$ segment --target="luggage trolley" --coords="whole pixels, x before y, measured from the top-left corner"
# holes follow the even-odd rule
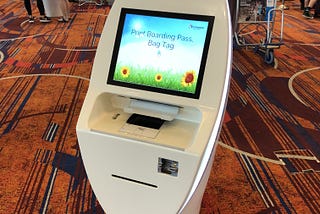
[[[79,0],[78,3],[79,6],[81,6],[87,3],[93,3],[99,6],[103,5],[103,0],[98,1],[96,0]]]
[[[282,0],[282,4],[277,8],[277,0],[237,0],[236,8],[235,13],[234,40],[234,44],[235,48],[240,47],[249,47],[253,48],[258,53],[264,56],[264,61],[268,64],[273,64],[276,68],[277,64],[274,57],[274,49],[279,48],[282,44],[284,20],[284,0]],[[276,19],[276,15],[279,11],[280,15],[280,19]],[[277,33],[274,32],[275,28],[277,28]],[[259,36],[252,36],[253,34]]]

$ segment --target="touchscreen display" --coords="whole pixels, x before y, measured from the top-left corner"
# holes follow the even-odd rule
[[[200,95],[201,87],[208,51],[214,20],[214,16],[207,16],[191,14],[172,13],[144,10],[122,8],[119,21],[107,83],[108,84],[168,94],[193,98],[197,99]]]

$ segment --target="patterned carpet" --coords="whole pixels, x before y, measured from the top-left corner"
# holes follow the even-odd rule
[[[92,4],[86,4],[80,7],[75,3],[71,4],[71,21],[67,23],[60,23],[55,20],[48,24],[43,24],[38,21],[32,24],[28,23],[22,0],[0,0],[0,178],[0,214],[15,213],[103,213],[91,188],[83,167],[76,136],[75,128],[77,120],[89,83],[90,74],[95,53],[109,8]],[[275,50],[276,68],[263,62],[263,58],[252,49],[240,48],[234,50],[232,78],[226,116],[210,178],[204,196],[201,210],[201,214],[224,213],[320,213],[320,42],[319,19],[307,20],[302,17],[299,0],[285,1],[289,9],[285,11],[284,45]],[[254,31],[249,36],[249,40],[258,38],[261,33]]]

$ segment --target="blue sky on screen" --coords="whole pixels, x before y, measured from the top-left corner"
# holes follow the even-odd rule
[[[182,73],[188,70],[193,70],[198,73],[201,61],[202,53],[205,41],[208,23],[204,21],[198,21],[161,17],[127,14],[125,20],[118,58],[118,63],[138,66],[141,68],[150,68],[162,70],[168,70],[174,73]]]

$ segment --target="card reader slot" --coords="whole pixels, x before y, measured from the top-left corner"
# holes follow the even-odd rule
[[[162,119],[148,116],[137,114],[132,114],[127,121],[127,123],[144,127],[155,129],[160,129],[160,128],[164,122]]]

